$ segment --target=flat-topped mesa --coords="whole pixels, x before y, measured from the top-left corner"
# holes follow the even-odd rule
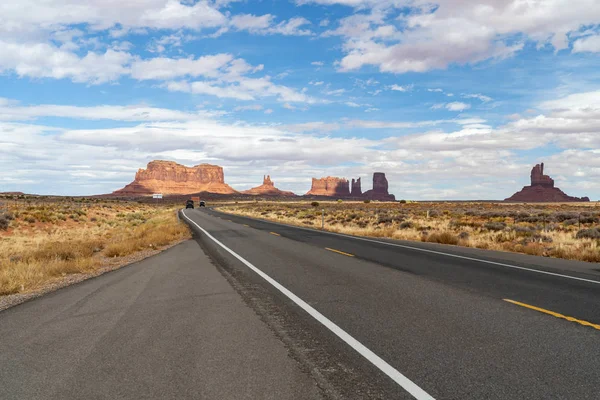
[[[388,182],[385,173],[380,172],[376,172],[373,176],[373,189],[367,191],[363,193],[363,197],[371,200],[388,201],[395,201],[395,197],[393,194],[389,194],[388,189]]]
[[[351,186],[351,191],[350,195],[353,197],[361,197],[362,195],[361,182],[361,178],[357,178],[359,179],[352,179]]]
[[[310,191],[305,194],[308,196],[317,196],[340,197],[346,197],[350,195],[349,181],[344,178],[332,177],[328,176],[328,177],[318,179],[316,178],[312,178],[312,185]]]
[[[504,200],[510,202],[588,202],[591,200],[587,197],[580,198],[569,196],[559,189],[554,186],[554,180],[547,175],[544,175],[544,164],[542,163],[532,168],[531,175],[531,186],[526,186],[520,191]]]
[[[263,177],[263,185],[241,192],[244,194],[255,195],[274,196],[291,197],[295,197],[296,195],[295,193],[287,191],[283,191],[275,187],[274,183],[271,179],[269,174]]]
[[[193,167],[189,167],[170,161],[155,160],[148,163],[147,168],[138,170],[136,174],[133,182],[127,185],[122,189],[113,192],[114,195],[131,196],[142,196],[151,195],[155,193],[161,193],[167,195],[181,195],[204,192],[223,194],[233,194],[237,192],[224,182],[224,175],[223,168],[216,165],[204,164],[200,164]]]
[[[550,188],[554,188],[554,180],[549,177],[548,175],[544,175],[544,163],[535,165],[531,172],[531,186],[540,186]]]

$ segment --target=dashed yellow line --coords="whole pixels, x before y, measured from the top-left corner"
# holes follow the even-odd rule
[[[277,236],[282,236],[279,234],[274,232],[270,232],[270,234]]]
[[[243,224],[243,226],[247,227],[251,227],[249,225],[245,224]]]
[[[523,307],[530,309],[562,319],[568,320],[568,321],[577,323],[581,325],[591,327],[595,329],[600,330],[600,325],[594,324],[587,321],[581,320],[548,310],[538,307],[512,300],[508,299],[503,299],[504,301]]]
[[[356,257],[352,254],[346,253],[341,251],[329,248],[325,248],[326,250],[334,252],[340,254],[350,257]]]

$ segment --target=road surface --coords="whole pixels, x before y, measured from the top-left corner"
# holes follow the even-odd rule
[[[321,399],[322,395],[314,380],[289,353],[284,344],[260,319],[211,263],[198,244],[190,240],[149,259],[86,281],[0,312],[0,399],[239,399]]]
[[[599,399],[600,387],[600,272],[597,265],[429,244],[354,238],[223,214],[209,209],[182,211],[182,217],[194,228],[196,241],[188,241],[155,257],[1,312],[0,320],[0,399],[84,398],[317,399]]]
[[[598,399],[600,391],[600,275],[596,265],[512,254],[409,243],[401,247],[383,242],[351,238],[224,214],[211,210],[193,210],[185,213],[194,222],[207,249],[239,282],[250,282],[268,292],[271,302],[288,313],[289,323],[299,343],[308,341],[314,350],[316,363],[321,362],[330,375],[324,374],[345,397],[361,398],[353,390],[380,398],[496,399]],[[250,268],[249,263],[296,296],[391,367],[391,372],[369,360],[331,330]],[[350,371],[352,386],[339,370]],[[412,384],[425,393],[411,392]],[[392,379],[395,370],[403,379]],[[215,239],[230,250],[216,244]]]

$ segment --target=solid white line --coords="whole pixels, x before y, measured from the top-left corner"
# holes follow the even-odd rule
[[[313,229],[283,224],[264,220],[260,220],[269,223],[297,229],[343,237],[358,240],[391,246],[446,256],[455,258],[462,259],[484,263],[537,273],[586,282],[596,284],[600,284],[600,281],[593,280],[556,273],[523,267],[497,262],[470,257],[421,248],[405,245],[374,240],[361,237]]]
[[[334,323],[311,306],[272,278],[216,239],[208,232],[188,217],[182,209],[183,216],[198,228],[209,238],[264,279],[332,332],[369,361],[403,388],[414,397],[419,400],[434,400],[434,398],[362,344]]]

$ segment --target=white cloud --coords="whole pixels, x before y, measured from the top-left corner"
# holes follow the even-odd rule
[[[235,29],[241,31],[247,31],[253,34],[266,35],[280,34],[286,36],[308,36],[313,34],[310,30],[301,28],[307,25],[311,25],[310,21],[302,17],[296,17],[274,24],[275,16],[268,14],[259,16],[248,14],[241,14],[231,17],[230,26]]]
[[[297,124],[285,125],[281,126],[282,129],[293,132],[326,132],[338,130],[340,129],[340,125],[336,123],[328,123],[317,121],[319,122],[312,122]]]
[[[350,107],[356,108],[361,107],[361,105],[357,103],[350,101],[348,102],[345,103],[345,104]]]
[[[589,52],[600,53],[600,35],[592,35],[594,36],[589,36],[576,40],[573,44],[573,53],[585,52]]]
[[[239,106],[235,107],[234,110],[237,111],[259,111],[263,109],[263,106],[258,104],[253,104],[255,105]]]
[[[316,86],[320,86],[324,84],[326,82],[322,81],[312,81],[308,83],[311,85]]]
[[[309,189],[311,175],[327,174],[351,177],[366,176],[379,168],[387,173],[392,193],[419,198],[442,196],[472,198],[505,198],[526,183],[532,162],[545,161],[562,188],[572,195],[600,196],[600,152],[600,92],[574,94],[539,104],[540,113],[495,128],[478,118],[409,122],[351,120],[338,123],[320,121],[284,126],[259,126],[242,123],[228,124],[201,113],[185,112],[142,106],[109,106],[87,107],[44,105],[22,106],[9,99],[0,99],[1,117],[25,121],[35,117],[55,116],[84,119],[108,118],[117,121],[146,121],[135,126],[127,125],[101,129],[65,129],[32,124],[0,121],[0,180],[6,188],[36,188],[40,191],[67,190],[65,194],[82,193],[100,193],[116,189],[131,180],[137,169],[153,158],[166,158],[192,165],[208,160],[225,167],[227,182],[240,185],[253,167],[259,170],[257,176],[274,169],[288,182],[296,182],[300,191]],[[395,130],[388,138],[379,140],[325,137],[321,134],[344,129],[384,129]],[[565,149],[540,160],[523,160],[515,151],[544,148],[550,145]],[[450,180],[458,187],[447,192],[439,191]],[[424,185],[419,177],[428,177]],[[51,181],[55,186],[44,186]]]
[[[240,15],[232,16],[230,24],[234,27],[239,30],[246,30],[253,33],[257,33],[263,31],[271,26],[272,22],[275,17],[270,14],[259,16],[248,14],[244,14]]]
[[[443,92],[443,89],[439,88],[435,88],[431,89],[427,89],[428,92]]]
[[[323,66],[324,64],[324,62],[320,61],[315,61],[310,63],[312,64],[310,65],[317,66]]]
[[[326,32],[327,35],[337,35],[345,37],[344,50],[346,54],[338,64],[341,71],[355,70],[367,65],[373,65],[383,72],[401,73],[410,72],[423,72],[435,69],[443,69],[452,64],[465,64],[510,57],[524,48],[524,40],[531,40],[541,46],[548,44],[558,51],[568,48],[568,34],[577,32],[583,27],[597,24],[600,19],[600,9],[594,0],[582,0],[575,2],[564,0],[554,0],[535,2],[524,2],[520,0],[436,0],[434,6],[427,0],[379,2],[343,0],[326,2],[332,4],[344,4],[360,7],[370,8],[370,12],[361,12],[341,20],[338,29]],[[580,39],[575,51],[594,51],[597,47],[594,39]],[[410,12],[402,12],[398,18],[398,13],[393,9],[410,7]]]
[[[479,94],[465,94],[461,97],[466,98],[476,98],[480,100],[485,103],[489,102],[493,100],[491,97],[485,95]]]
[[[201,117],[206,117],[216,114],[203,111],[197,112],[186,112],[169,109],[151,107],[143,105],[121,106],[111,106],[105,105],[99,106],[85,107],[62,105],[43,105],[23,106],[14,101],[8,101],[5,103],[0,102],[0,120],[9,121],[21,121],[45,117],[58,117],[85,120],[141,121],[185,121],[196,120]]]
[[[44,43],[33,43],[19,44],[0,40],[0,72],[14,71],[17,75],[38,78],[70,79],[76,82],[86,82],[96,84],[112,81],[129,72],[127,65],[133,58],[129,53],[109,49],[103,53],[89,52],[81,57],[70,51],[62,50],[52,45]]]
[[[203,56],[196,59],[190,58],[185,58],[177,59],[160,57],[146,60],[139,60],[132,63],[131,68],[131,74],[134,79],[143,80],[164,80],[187,76],[196,77],[201,76],[212,77],[216,77],[221,73],[223,68],[229,65],[233,60],[233,56],[229,54],[216,54],[218,55]]]
[[[472,107],[468,104],[461,102],[451,102],[449,103],[438,103],[431,106],[431,109],[435,110],[445,108],[450,111],[463,111]]]
[[[346,89],[336,89],[334,90],[329,90],[324,92],[324,94],[332,96],[338,96],[344,94],[346,91]]]
[[[461,102],[450,102],[452,103],[448,103],[444,106],[450,111],[463,111],[470,108],[471,106],[468,104]]]
[[[396,84],[392,84],[394,85],[389,86],[389,89],[393,91],[407,92],[412,90],[414,86],[415,85],[410,84],[410,85],[401,86]]]
[[[213,5],[207,1],[201,0],[192,4],[188,4],[175,0],[148,0],[144,1],[124,0],[117,2],[101,0],[90,0],[83,3],[76,0],[48,0],[41,2],[34,0],[20,0],[18,6],[10,2],[0,2],[0,13],[3,17],[3,21],[11,21],[0,26],[0,34],[4,37],[36,39],[40,39],[40,35],[60,29],[65,26],[72,25],[86,24],[93,30],[103,30],[116,27],[126,32],[130,29],[142,28],[165,29],[176,29],[187,28],[196,30],[221,26],[226,22],[227,18]]]

